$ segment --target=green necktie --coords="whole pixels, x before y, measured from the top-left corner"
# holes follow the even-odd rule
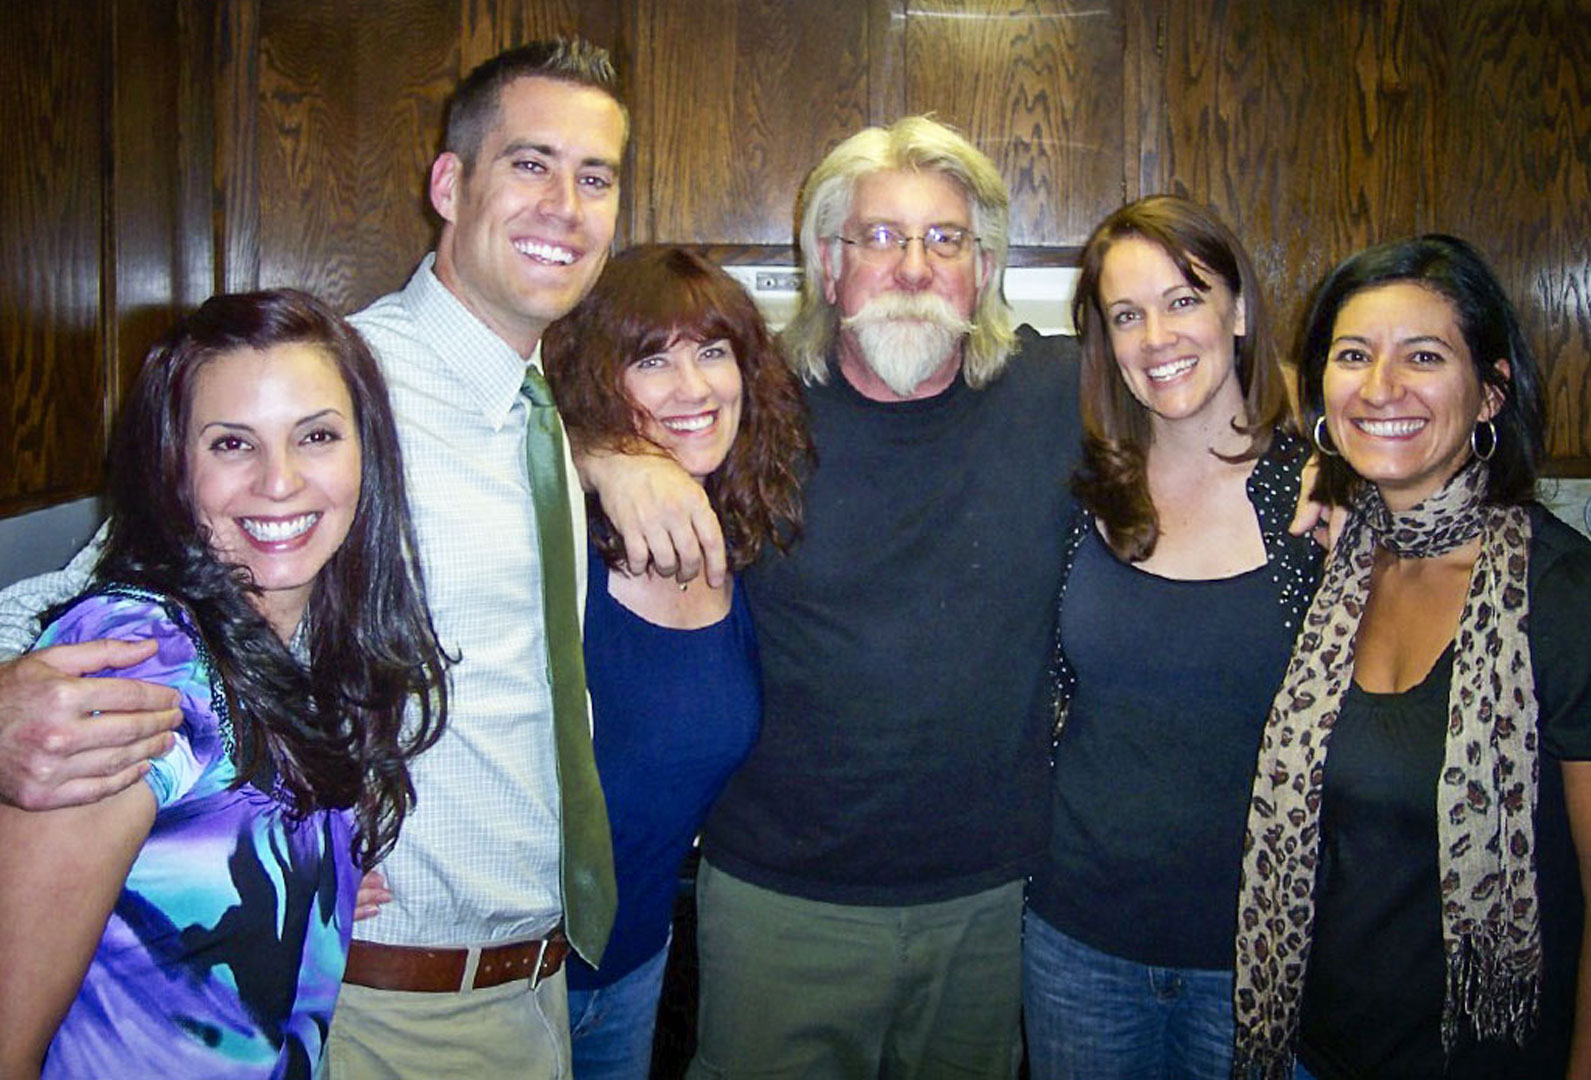
[[[617,901],[608,817],[595,763],[588,719],[581,632],[578,616],[574,539],[564,458],[562,426],[545,379],[534,366],[527,366],[522,392],[528,399],[527,460],[539,538],[544,607],[544,630],[548,648],[549,680],[552,694],[562,825],[561,866],[566,933],[572,946],[595,967],[611,931]]]

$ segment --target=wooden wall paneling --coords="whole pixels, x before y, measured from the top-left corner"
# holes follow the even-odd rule
[[[173,273],[174,300],[181,309],[193,309],[218,289],[222,276],[217,219],[218,106],[222,103],[217,84],[220,6],[226,0],[174,0],[177,11],[177,38],[173,77],[176,82],[176,108],[168,121],[175,130],[176,156],[172,164],[177,173],[176,220],[177,244]],[[137,0],[124,0],[130,13],[140,6]]]
[[[459,15],[456,3],[445,0],[362,0],[359,7],[359,32],[353,44],[357,74],[355,111],[358,127],[355,151],[354,275],[342,305],[352,311],[402,286],[434,241],[438,219],[430,207],[427,190],[430,165],[440,146],[445,102],[459,78]]]
[[[459,77],[503,50],[529,42],[559,36],[578,35],[609,50],[616,62],[623,59],[622,36],[625,3],[620,0],[459,0],[459,19],[461,51]],[[629,74],[620,63],[620,80],[629,86]]]
[[[260,268],[260,206],[258,148],[259,108],[259,0],[218,0],[220,6],[216,15],[213,82],[216,98],[212,215],[217,257],[214,292],[247,291],[258,287]]]
[[[1120,198],[1123,203],[1165,190],[1166,180],[1162,158],[1166,121],[1163,109],[1167,19],[1166,0],[1146,0],[1122,5],[1123,36],[1122,153],[1123,170]]]
[[[1095,222],[1119,203],[1123,173],[1122,96],[1123,17],[1118,5],[1061,0],[915,0],[906,15],[906,92],[908,112],[932,112],[968,133],[1001,170],[1012,193],[1011,244],[1079,246]]]
[[[0,383],[6,395],[0,405],[0,516],[89,494],[97,487],[104,450],[106,387],[100,312],[106,86],[110,23],[107,0],[86,0],[78,5],[8,4],[0,13],[0,129],[7,133],[7,152],[0,164]]]
[[[361,32],[356,0],[332,0],[315,4],[262,4],[259,14],[258,35],[257,158],[259,222],[259,283],[261,287],[290,286],[312,291],[337,307],[347,307],[359,272],[357,222],[364,208],[355,159],[362,119],[358,112],[356,42]]]
[[[1442,7],[1448,30],[1445,53],[1452,76],[1434,143],[1439,165],[1439,197],[1430,226],[1460,234],[1475,243],[1494,265],[1518,308],[1543,371],[1549,411],[1547,436],[1550,471],[1562,475],[1591,476],[1591,216],[1591,1],[1517,3],[1494,1]]]
[[[895,119],[908,114],[905,75],[906,22],[909,0],[873,0],[869,8],[869,124],[886,125]]]
[[[1290,343],[1307,294],[1337,259],[1377,239],[1409,232],[1432,199],[1432,97],[1441,83],[1432,65],[1441,47],[1413,5],[1393,0],[1376,6],[1345,0],[1315,3],[1257,0],[1170,0],[1166,27],[1164,164],[1166,188],[1211,204],[1228,219],[1251,250],[1261,274],[1271,283],[1274,326],[1282,343]]]
[[[784,249],[794,241],[793,203],[804,175],[834,144],[868,124],[870,104],[870,6],[849,1],[715,0],[687,6],[663,0],[634,0],[636,67],[633,100],[635,163],[635,241],[769,245]]]
[[[103,292],[108,377],[107,412],[113,415],[150,345],[170,327],[184,307],[189,285],[190,245],[209,248],[208,219],[193,221],[188,204],[196,178],[202,184],[208,175],[208,157],[194,161],[189,117],[184,112],[193,104],[181,85],[186,32],[193,15],[179,0],[155,3],[118,0],[113,5],[113,53],[106,70],[112,73],[106,242],[111,263]],[[197,234],[186,231],[197,223]]]

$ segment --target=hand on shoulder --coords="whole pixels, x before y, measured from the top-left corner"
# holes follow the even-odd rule
[[[92,673],[131,667],[152,657],[156,643],[107,640],[48,647],[0,664],[0,799],[23,809],[44,810],[97,802],[134,784],[147,770],[147,761],[171,747],[171,731],[181,720],[176,690],[131,679],[92,677]]]

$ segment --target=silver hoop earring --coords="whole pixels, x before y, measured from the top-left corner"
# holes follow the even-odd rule
[[[1472,430],[1470,440],[1472,451],[1475,457],[1482,462],[1489,462],[1494,455],[1499,445],[1499,438],[1493,420],[1487,419],[1476,424]],[[1479,437],[1483,427],[1487,433],[1486,444],[1486,451],[1482,453],[1480,444],[1482,440]]]
[[[1327,420],[1323,414],[1317,420],[1314,426],[1312,436],[1314,444],[1318,451],[1325,456],[1338,457],[1341,453],[1336,449],[1328,445],[1328,433],[1325,426]]]

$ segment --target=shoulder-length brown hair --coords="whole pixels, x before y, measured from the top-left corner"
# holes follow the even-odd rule
[[[1073,320],[1080,334],[1083,360],[1080,379],[1081,407],[1085,435],[1083,460],[1072,482],[1074,494],[1103,523],[1110,546],[1123,558],[1136,562],[1151,556],[1158,538],[1158,516],[1149,494],[1146,465],[1152,434],[1149,412],[1132,394],[1119,372],[1099,291],[1104,258],[1117,240],[1139,237],[1163,249],[1192,287],[1204,293],[1212,287],[1198,268],[1214,272],[1243,306],[1246,332],[1235,341],[1235,366],[1244,398],[1245,419],[1233,422],[1236,430],[1250,438],[1249,447],[1231,461],[1253,460],[1268,450],[1273,432],[1288,416],[1284,380],[1268,324],[1263,290],[1246,250],[1227,225],[1209,208],[1180,196],[1155,195],[1124,205],[1101,222],[1089,237],[1082,256],[1081,271],[1073,299]]]
[[[664,451],[644,435],[645,416],[624,390],[624,372],[635,361],[661,351],[680,338],[698,341],[729,340],[744,384],[740,427],[724,463],[705,480],[705,488],[722,525],[733,570],[752,564],[769,541],[784,549],[801,525],[799,481],[810,448],[802,399],[795,378],[751,299],[734,279],[700,254],[678,247],[641,247],[612,258],[589,294],[572,312],[549,327],[542,340],[542,364],[570,437],[582,445]],[[592,500],[590,518],[592,539],[611,566],[623,558],[622,544],[596,501]]]

